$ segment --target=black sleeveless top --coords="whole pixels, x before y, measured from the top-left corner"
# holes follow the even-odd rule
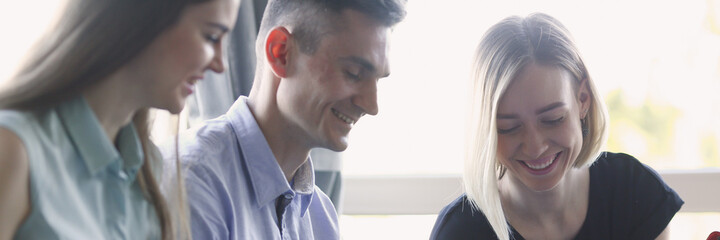
[[[656,172],[628,154],[604,152],[589,168],[590,176],[590,184],[588,210],[583,224],[575,239],[655,239],[665,228],[684,202],[673,189],[667,186]],[[480,212],[472,209],[466,195],[462,195],[447,206],[440,212],[430,237],[431,240],[498,239],[492,228],[484,215]],[[512,234],[511,239],[523,240],[525,238],[511,227]]]

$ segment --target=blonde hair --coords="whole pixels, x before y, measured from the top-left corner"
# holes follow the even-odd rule
[[[79,95],[90,86],[104,79],[132,60],[139,54],[164,31],[174,25],[188,6],[213,0],[69,0],[59,20],[35,47],[16,75],[5,82],[0,94],[0,109],[13,109],[38,112],[48,110],[61,103]],[[149,138],[149,118],[148,108],[136,111],[132,120],[141,142],[145,160],[137,177],[138,182],[146,197],[156,210],[161,229],[162,239],[175,239],[176,232],[185,233],[189,232],[186,219],[180,219],[179,230],[174,230],[176,226],[170,216],[170,209],[162,194],[151,167],[161,160],[154,156],[155,149]]]
[[[463,178],[466,195],[474,209],[482,212],[500,240],[507,240],[511,238],[510,230],[503,210],[498,187],[498,180],[503,177],[506,170],[497,160],[497,132],[496,119],[498,102],[513,79],[526,65],[533,63],[557,66],[568,71],[573,77],[579,88],[581,81],[586,81],[592,100],[587,114],[583,120],[583,142],[581,150],[573,166],[578,167],[592,164],[598,155],[607,135],[607,112],[603,102],[568,31],[559,21],[548,15],[536,12],[524,18],[514,16],[506,18],[494,25],[486,32],[476,50],[474,58],[471,86],[471,104],[469,128],[466,144],[465,169]]]

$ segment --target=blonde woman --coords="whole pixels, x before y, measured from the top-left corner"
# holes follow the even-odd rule
[[[604,104],[568,31],[559,21],[545,14],[533,14],[523,18],[510,16],[490,28],[483,38],[476,52],[474,66],[471,120],[464,178],[466,193],[443,209],[439,215],[430,239],[668,239],[668,224],[683,202],[675,192],[666,185],[657,173],[631,156],[620,153],[599,152],[605,139],[608,119]]]
[[[192,93],[192,85],[201,79],[206,70],[223,72],[220,49],[223,36],[235,23],[239,0],[70,0],[56,28],[43,41],[18,74],[8,81],[0,93],[0,196],[0,239],[174,239],[175,232],[167,205],[159,190],[156,171],[161,158],[149,139],[147,108],[158,108],[177,113],[183,108],[185,98]]]

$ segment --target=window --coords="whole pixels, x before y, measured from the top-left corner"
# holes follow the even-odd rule
[[[536,10],[550,14],[565,24],[573,35],[608,106],[611,117],[610,136],[606,150],[627,152],[657,169],[694,169],[706,167],[720,167],[720,98],[717,93],[720,87],[720,18],[711,9],[713,1],[652,1],[625,3],[620,6],[600,1],[497,1],[492,3],[457,1],[408,3],[408,17],[394,30],[390,56],[392,75],[380,81],[378,89],[379,115],[362,119],[352,133],[351,145],[345,153],[345,173],[351,175],[374,174],[457,174],[461,169],[467,96],[466,91],[473,52],[482,35],[489,26],[510,15],[524,16]]]
[[[0,45],[0,77],[0,83],[12,76],[20,63],[27,51],[31,49],[33,43],[40,39],[42,34],[59,15],[58,14],[66,0],[45,0],[40,3],[35,1],[4,1],[0,2],[0,30],[4,33]]]
[[[647,0],[623,2],[556,0],[472,1],[409,1],[407,19],[397,26],[392,36],[390,57],[392,74],[388,79],[381,80],[378,87],[379,116],[362,118],[351,134],[351,143],[344,155],[344,172],[349,179],[345,204],[355,204],[349,199],[352,194],[351,181],[361,182],[382,178],[391,181],[406,181],[410,178],[418,180],[447,177],[459,179],[463,167],[464,131],[468,98],[466,88],[469,79],[472,55],[482,35],[490,26],[510,15],[524,16],[533,12],[544,12],[558,18],[571,32],[609,108],[610,118],[610,135],[605,150],[629,153],[661,172],[684,170],[691,174],[698,169],[709,168],[720,179],[720,123],[720,56],[720,1],[651,1]],[[417,239],[428,237],[436,215],[406,215],[414,213],[375,215],[351,212],[341,217],[341,228],[346,239],[411,239],[408,234],[419,234]],[[713,230],[720,230],[717,225],[707,224],[720,222],[720,213],[681,212],[672,223],[672,239],[705,238]],[[427,196],[426,192],[408,196],[408,201]],[[366,205],[359,208],[372,212],[373,206]],[[366,232],[372,225],[376,230]],[[356,209],[353,205],[345,209]]]
[[[688,174],[708,173],[720,179],[720,97],[720,16],[720,0],[612,1],[546,0],[475,1],[448,0],[444,1],[408,1],[408,18],[397,26],[393,34],[390,58],[392,69],[391,77],[380,81],[378,96],[380,111],[379,116],[362,118],[352,133],[350,147],[343,153],[348,197],[365,183],[401,182],[406,183],[435,183],[437,188],[455,186],[435,196],[436,200],[449,202],[451,195],[463,190],[456,188],[462,168],[467,84],[472,55],[478,41],[489,26],[510,15],[524,16],[532,12],[545,12],[561,20],[573,35],[593,77],[598,84],[611,114],[610,138],[606,150],[628,152],[660,172],[671,172],[679,169]],[[346,198],[346,214],[340,217],[344,239],[427,239],[436,217],[433,212],[383,209],[384,203],[363,205]],[[8,79],[26,52],[55,18],[65,0],[46,0],[40,4],[30,1],[0,1],[0,31],[5,33],[0,49],[0,81]],[[671,239],[703,239],[713,230],[719,230],[720,212],[681,212],[671,223]],[[718,195],[717,189],[699,181],[698,186]],[[426,197],[409,193],[404,196],[409,199]],[[442,208],[442,203],[432,203],[430,208]],[[156,132],[170,131],[156,125]],[[163,112],[158,118],[170,118]]]

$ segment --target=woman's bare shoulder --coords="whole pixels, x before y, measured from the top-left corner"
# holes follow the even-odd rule
[[[24,144],[20,138],[13,132],[0,126],[0,158],[0,215],[4,217],[0,222],[0,240],[12,238],[17,229],[28,214],[30,206],[29,187],[29,161]]]

